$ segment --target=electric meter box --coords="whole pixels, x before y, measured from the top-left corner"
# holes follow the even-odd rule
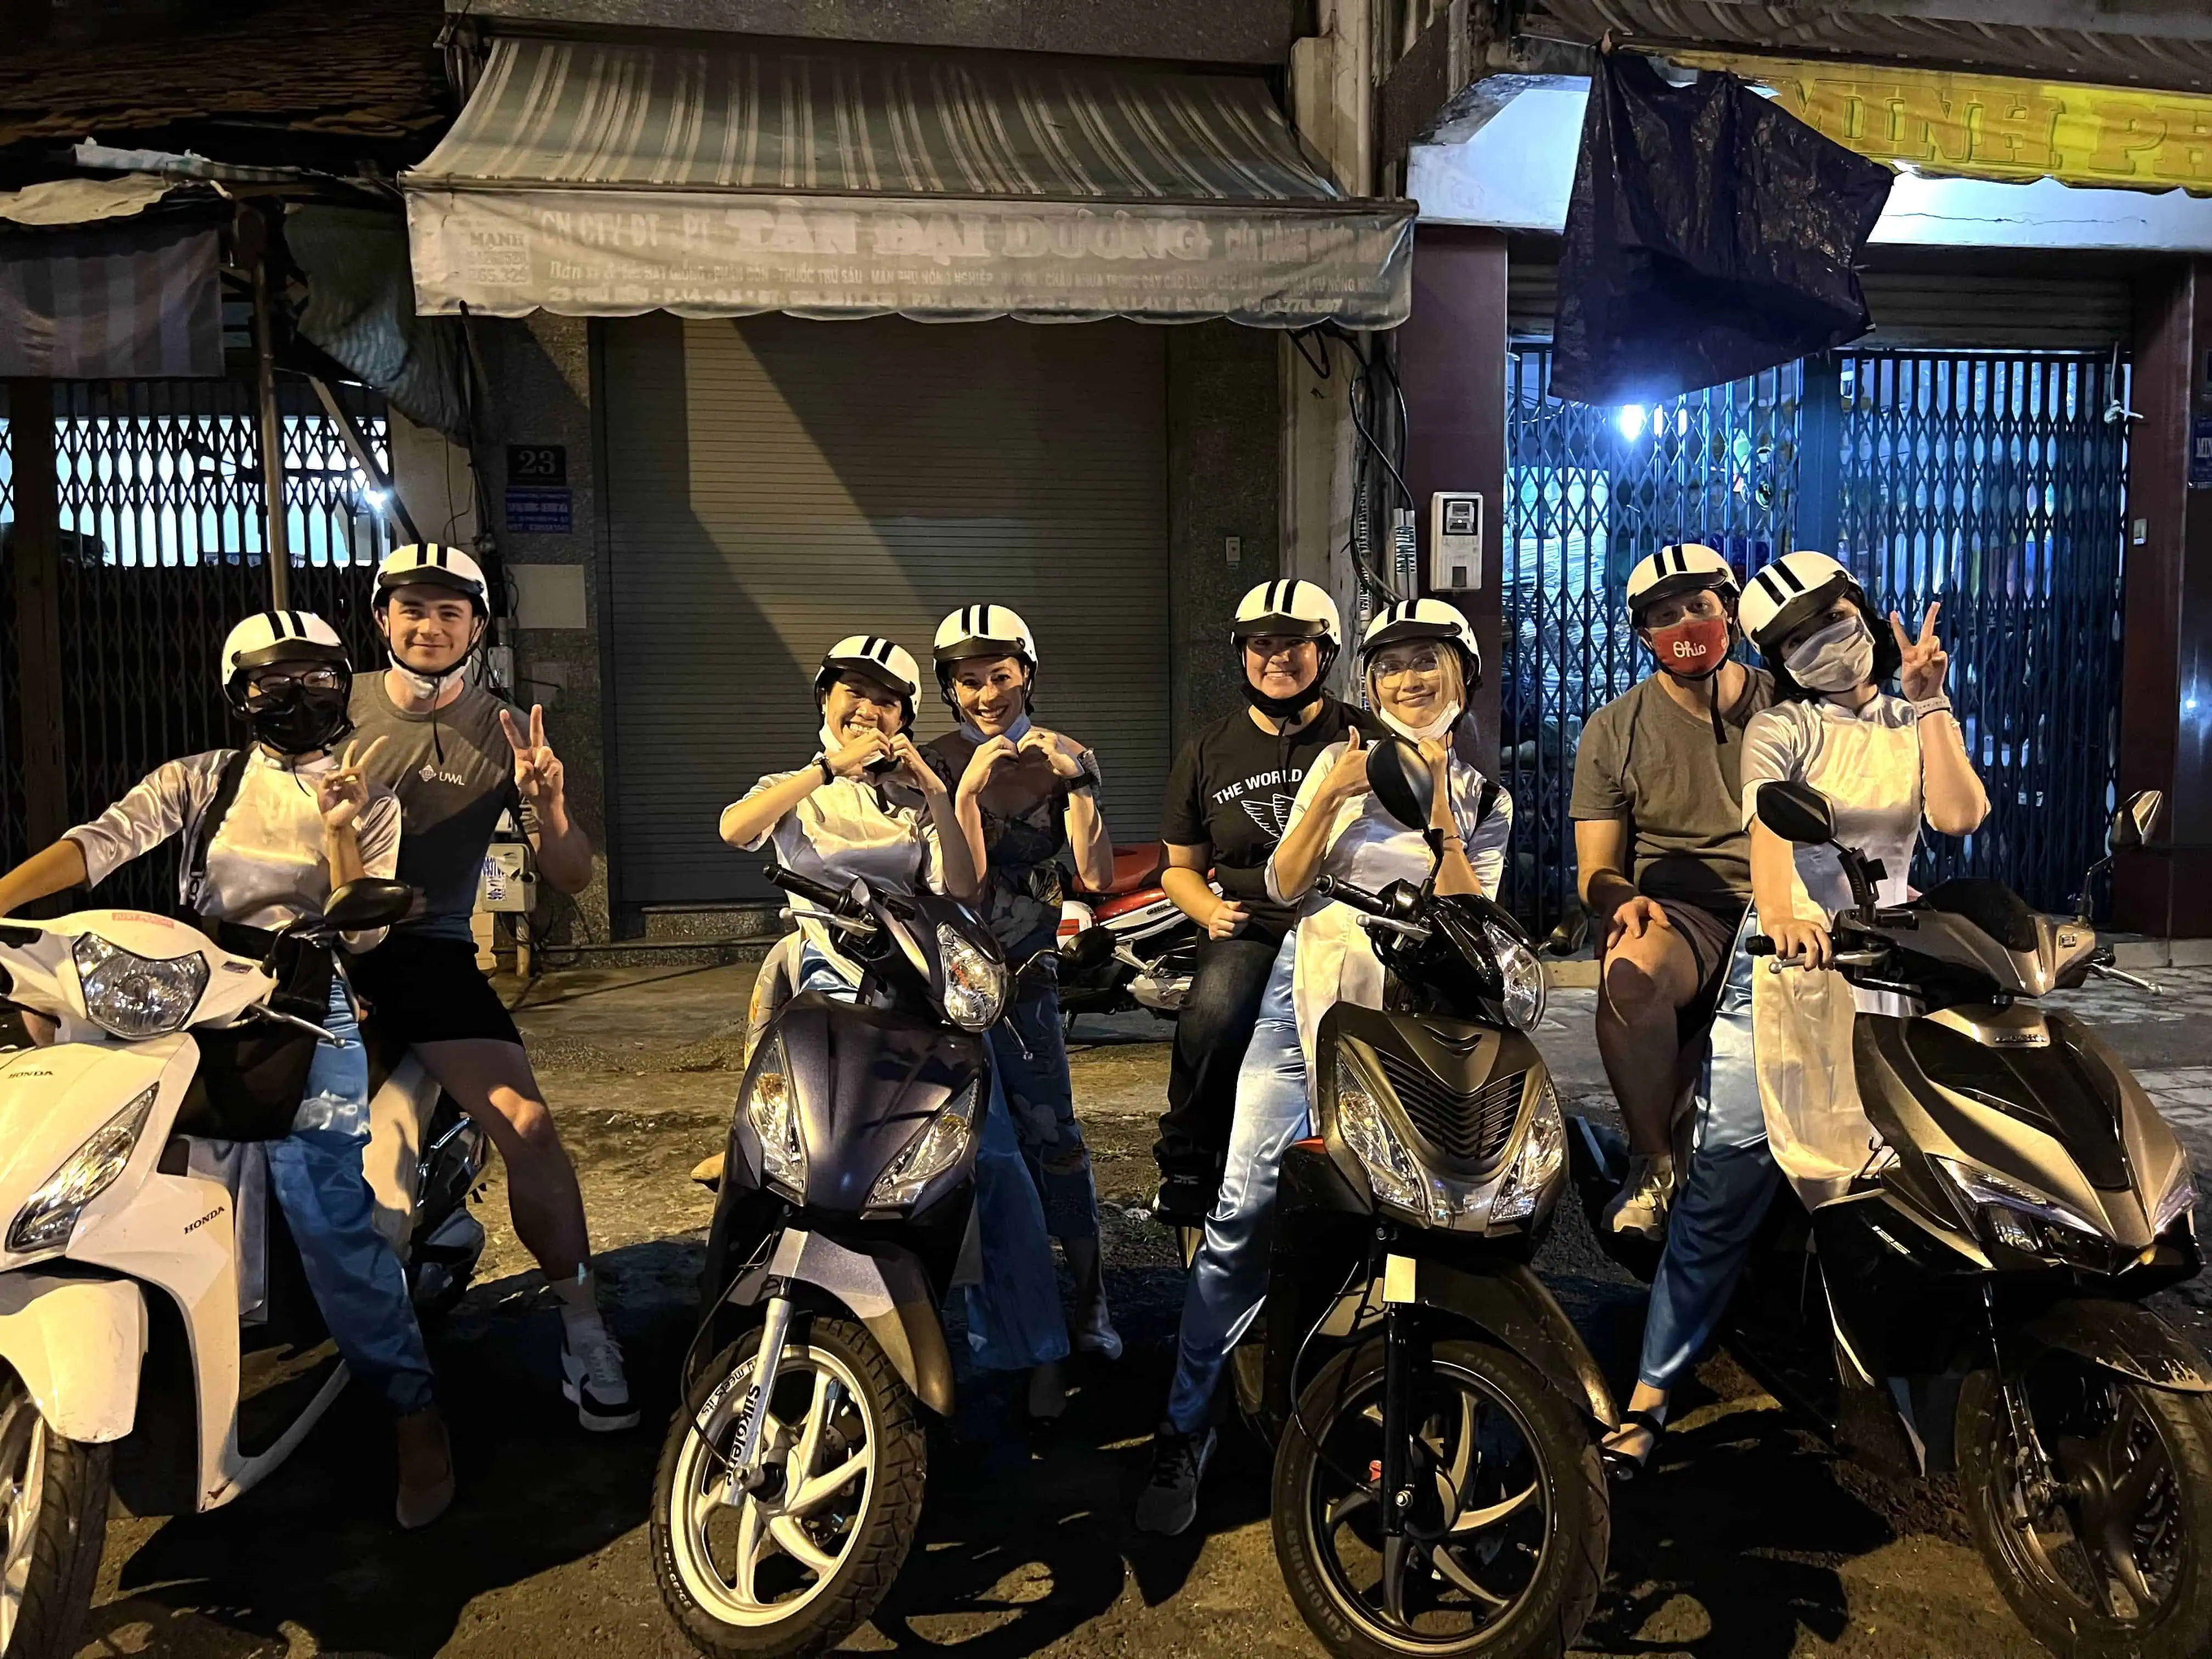
[[[1431,495],[1430,532],[1431,561],[1429,589],[1439,594],[1478,590],[1481,568],[1484,501],[1480,493],[1440,491]]]

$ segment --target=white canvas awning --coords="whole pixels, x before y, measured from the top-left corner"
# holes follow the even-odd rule
[[[435,153],[404,177],[417,305],[423,313],[738,315],[778,310],[826,319],[896,313],[926,319],[1204,319],[1292,328],[1333,319],[1351,328],[1394,327],[1409,310],[1413,204],[1346,198],[1308,158],[1261,81],[1250,76],[1142,72],[1040,58],[839,48],[711,49],[501,38],[469,104]]]

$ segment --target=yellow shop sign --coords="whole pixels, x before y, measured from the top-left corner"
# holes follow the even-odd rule
[[[1728,70],[1772,90],[1782,106],[1830,138],[1874,160],[1907,164],[1925,172],[2021,182],[2050,175],[2076,185],[2212,191],[2212,95],[1717,52],[1674,52],[1668,58],[1688,67]]]

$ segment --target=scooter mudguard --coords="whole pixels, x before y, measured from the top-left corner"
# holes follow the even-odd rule
[[[793,1230],[783,1232],[769,1262],[738,1277],[723,1300],[732,1306],[756,1305],[776,1296],[793,1297],[803,1304],[826,1300],[848,1310],[865,1325],[917,1399],[940,1416],[950,1416],[956,1399],[952,1364],[925,1268],[915,1255],[894,1246],[870,1242],[839,1242],[823,1234]],[[811,1287],[820,1297],[806,1297],[801,1287]]]
[[[56,1276],[27,1270],[0,1274],[0,1361],[21,1376],[40,1414],[56,1434],[76,1442],[112,1443],[128,1436],[135,1425],[139,1381],[147,1339],[147,1314],[141,1288],[128,1279]]]
[[[2062,1301],[2005,1335],[2007,1362],[2025,1361],[2036,1348],[2061,1350],[2132,1382],[2176,1393],[2212,1394],[2212,1371],[2194,1346],[2154,1312],[2131,1303],[2094,1298]]]

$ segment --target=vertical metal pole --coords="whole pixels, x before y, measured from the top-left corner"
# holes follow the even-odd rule
[[[58,544],[58,494],[52,380],[44,379],[13,379],[7,383],[15,501],[11,567],[18,653],[17,677],[28,851],[53,842],[73,820],[65,786]]]
[[[1785,534],[1790,545],[1841,556],[1844,480],[1840,362],[1832,352],[1804,359],[1794,524],[1774,526]]]
[[[252,299],[258,394],[258,430],[265,503],[265,548],[271,607],[279,610],[289,608],[289,532],[284,498],[283,440],[276,395],[272,325],[268,284],[268,264],[265,242],[252,263]]]

